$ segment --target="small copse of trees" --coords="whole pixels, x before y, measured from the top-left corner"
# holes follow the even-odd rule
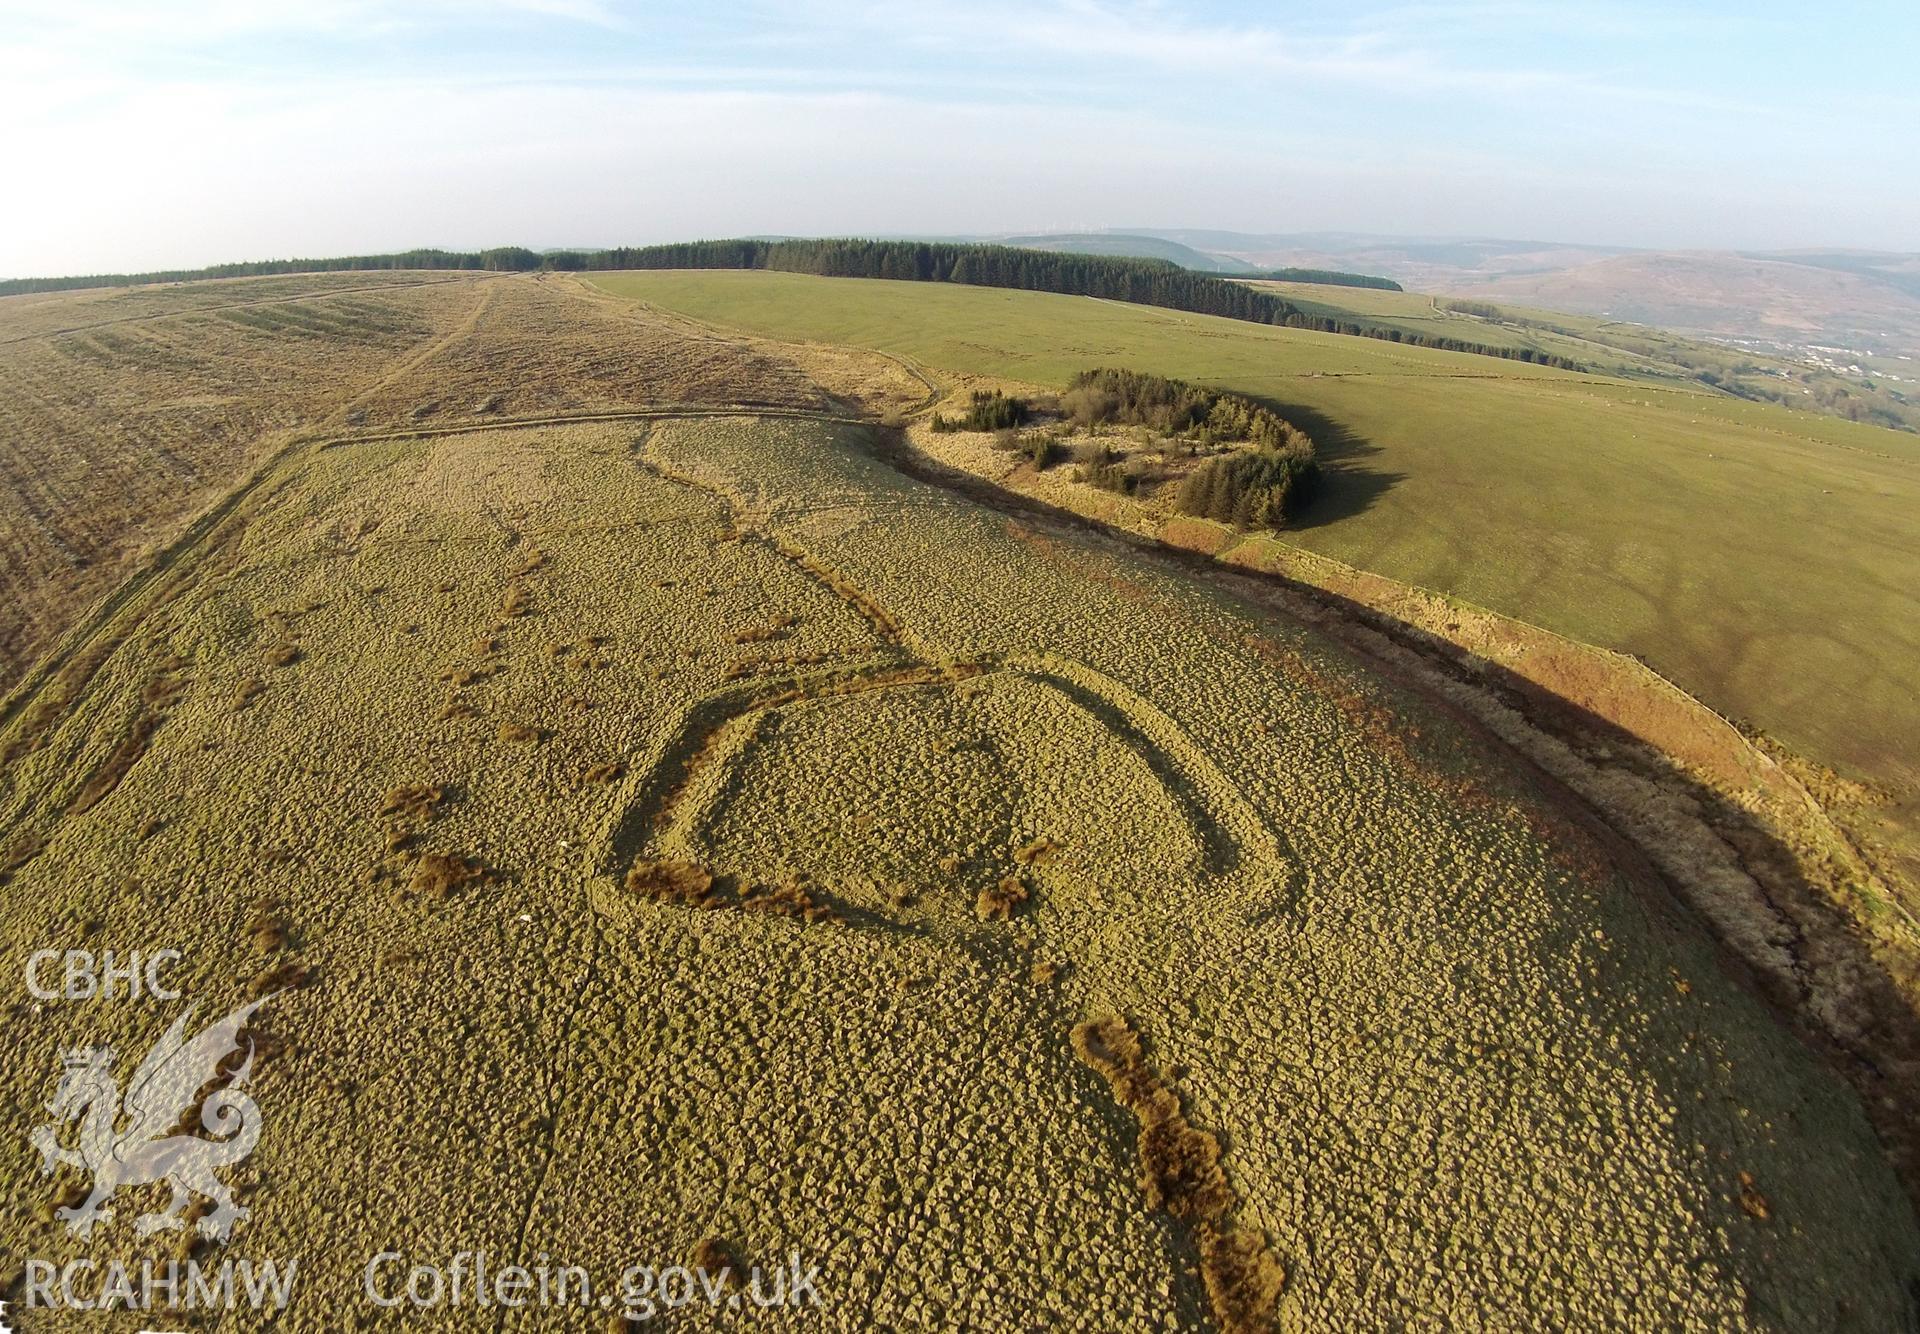
[[[1180,512],[1248,527],[1279,527],[1311,498],[1318,474],[1313,441],[1303,430],[1251,399],[1178,380],[1129,370],[1101,368],[1077,374],[1060,397],[1061,412],[1075,425],[1088,428],[1116,425],[1139,426],[1207,448],[1221,442],[1244,442],[1251,446],[1207,461],[1182,481],[1174,503]],[[1142,475],[1104,445],[1081,458],[1080,480],[1129,495],[1138,487]]]
[[[1278,450],[1257,449],[1237,452],[1213,459],[1183,480],[1174,503],[1179,512],[1248,528],[1278,528],[1311,500],[1319,476],[1313,459]]]
[[[1082,448],[1078,453],[1079,465],[1075,472],[1076,480],[1107,490],[1126,495],[1136,494],[1145,476],[1138,467],[1129,465],[1121,453],[1102,443]]]
[[[1062,413],[1078,426],[1143,425],[1163,435],[1183,436],[1203,446],[1226,441],[1245,441],[1261,448],[1289,451],[1312,457],[1313,445],[1307,434],[1271,410],[1245,397],[1166,377],[1123,369],[1101,368],[1080,373],[1070,381],[1060,400]]]
[[[976,390],[971,394],[968,409],[956,418],[937,414],[932,418],[931,427],[937,433],[972,431],[990,432],[1013,429],[1026,423],[1032,410],[1026,400],[1005,395],[1000,390]]]
[[[1049,430],[1020,431],[1006,430],[997,433],[995,448],[1005,452],[1017,454],[1027,459],[1036,470],[1044,471],[1063,461],[1068,455],[1067,447]]]

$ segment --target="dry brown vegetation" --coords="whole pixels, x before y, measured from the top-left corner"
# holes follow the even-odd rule
[[[248,470],[296,431],[312,429],[395,362],[429,344],[476,299],[465,282],[344,291],[348,284],[269,279],[0,301],[0,688],[12,683],[87,603],[113,587],[150,548],[167,539],[192,512],[229,491]]]
[[[1217,1137],[1193,1127],[1184,1115],[1178,1090],[1146,1062],[1142,1042],[1123,1018],[1106,1016],[1080,1022],[1070,1033],[1075,1054],[1105,1078],[1115,1098],[1139,1123],[1140,1185],[1150,1205],[1189,1225],[1200,1253],[1201,1269],[1213,1314],[1221,1329],[1229,1334],[1250,1334],[1271,1328],[1287,1273],[1259,1232],[1236,1225],[1231,1218],[1238,1203],[1224,1171]]]
[[[430,820],[447,794],[444,786],[429,784],[406,784],[389,789],[380,812],[383,817],[398,817],[422,821]]]
[[[832,400],[796,364],[769,345],[717,339],[693,340],[623,304],[593,299],[569,281],[542,278],[496,282],[469,335],[454,341],[363,399],[369,424],[406,422],[423,404],[466,405],[487,400],[487,415],[513,418],[579,413],[598,408],[673,403],[732,403],[827,408]],[[440,407],[436,421],[451,415],[456,408]]]
[[[1030,897],[1028,887],[1022,876],[1006,876],[993,885],[983,887],[979,892],[975,907],[976,916],[982,921],[1008,921]]]
[[[474,402],[490,417],[587,413],[670,403],[752,403],[826,409],[837,401],[777,346],[748,340],[689,339],[674,327],[564,282],[491,276],[382,274],[263,278],[0,299],[0,691],[15,682],[84,609],[278,448],[338,431],[440,425]],[[539,568],[538,548],[521,559],[522,574]]]
[[[288,944],[288,932],[285,924],[272,910],[262,909],[249,924],[249,939],[255,950],[263,954],[277,952]]]
[[[477,860],[455,853],[429,852],[422,855],[415,861],[408,885],[409,892],[432,903],[443,903],[469,885],[484,882],[487,877],[486,870]]]
[[[286,990],[306,987],[314,980],[315,972],[313,967],[296,959],[289,958],[255,974],[248,985],[247,992],[250,999],[258,999]]]
[[[699,907],[708,906],[714,896],[714,876],[707,869],[694,863],[666,861],[638,861],[627,872],[625,884],[628,891],[657,902]]]
[[[816,890],[801,873],[790,872],[774,884],[748,884],[740,891],[739,900],[742,907],[749,910],[798,919],[809,923],[837,921],[839,916],[830,905],[822,901]]]

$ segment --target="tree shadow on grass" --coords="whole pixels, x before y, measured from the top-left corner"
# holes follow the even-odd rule
[[[1382,447],[1323,413],[1308,406],[1263,398],[1258,401],[1307,433],[1313,439],[1321,475],[1312,500],[1286,524],[1290,533],[1328,526],[1366,511],[1384,494],[1406,479],[1406,474],[1375,467],[1369,460],[1383,452]]]

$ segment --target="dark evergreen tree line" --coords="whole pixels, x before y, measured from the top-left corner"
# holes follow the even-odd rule
[[[1586,370],[1582,364],[1566,357],[1532,348],[1489,345],[1451,337],[1425,334],[1385,326],[1367,325],[1331,317],[1302,315],[1285,321],[1286,326],[1342,335],[1365,337],[1406,345],[1506,359],[1575,371]]]
[[[1302,313],[1290,301],[1242,284],[1190,271],[1163,260],[1075,254],[979,244],[827,239],[775,241],[736,240],[686,243],[607,251],[593,267],[621,269],[754,268],[828,276],[943,282],[1088,296],[1276,325]]]

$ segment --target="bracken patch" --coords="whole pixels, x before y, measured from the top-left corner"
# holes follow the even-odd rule
[[[1008,921],[1029,898],[1029,889],[1023,877],[1015,875],[1003,878],[996,885],[982,889],[976,899],[975,916],[982,921],[996,920]]]
[[[803,875],[791,874],[775,885],[749,885],[740,895],[741,906],[749,910],[790,917],[810,923],[839,921],[839,917],[832,907],[819,899]]]
[[[431,902],[445,902],[466,886],[483,881],[487,873],[479,862],[457,854],[431,852],[421,855],[414,865],[408,888],[415,895]]]
[[[1188,1123],[1176,1088],[1145,1060],[1142,1042],[1128,1023],[1116,1015],[1083,1020],[1069,1034],[1076,1056],[1103,1076],[1117,1101],[1138,1121],[1139,1182],[1150,1205],[1189,1225],[1199,1255],[1201,1275],[1215,1319],[1225,1334],[1247,1334],[1271,1329],[1287,1273],[1261,1234],[1231,1221],[1238,1202],[1225,1174],[1217,1137]]]
[[[387,792],[380,813],[384,817],[395,817],[423,820],[430,820],[447,795],[444,786],[429,784],[407,784],[394,787]]]
[[[681,904],[696,907],[711,906],[715,901],[713,875],[708,869],[696,863],[683,861],[657,861],[639,860],[631,867],[625,879],[627,891],[656,902]]]

